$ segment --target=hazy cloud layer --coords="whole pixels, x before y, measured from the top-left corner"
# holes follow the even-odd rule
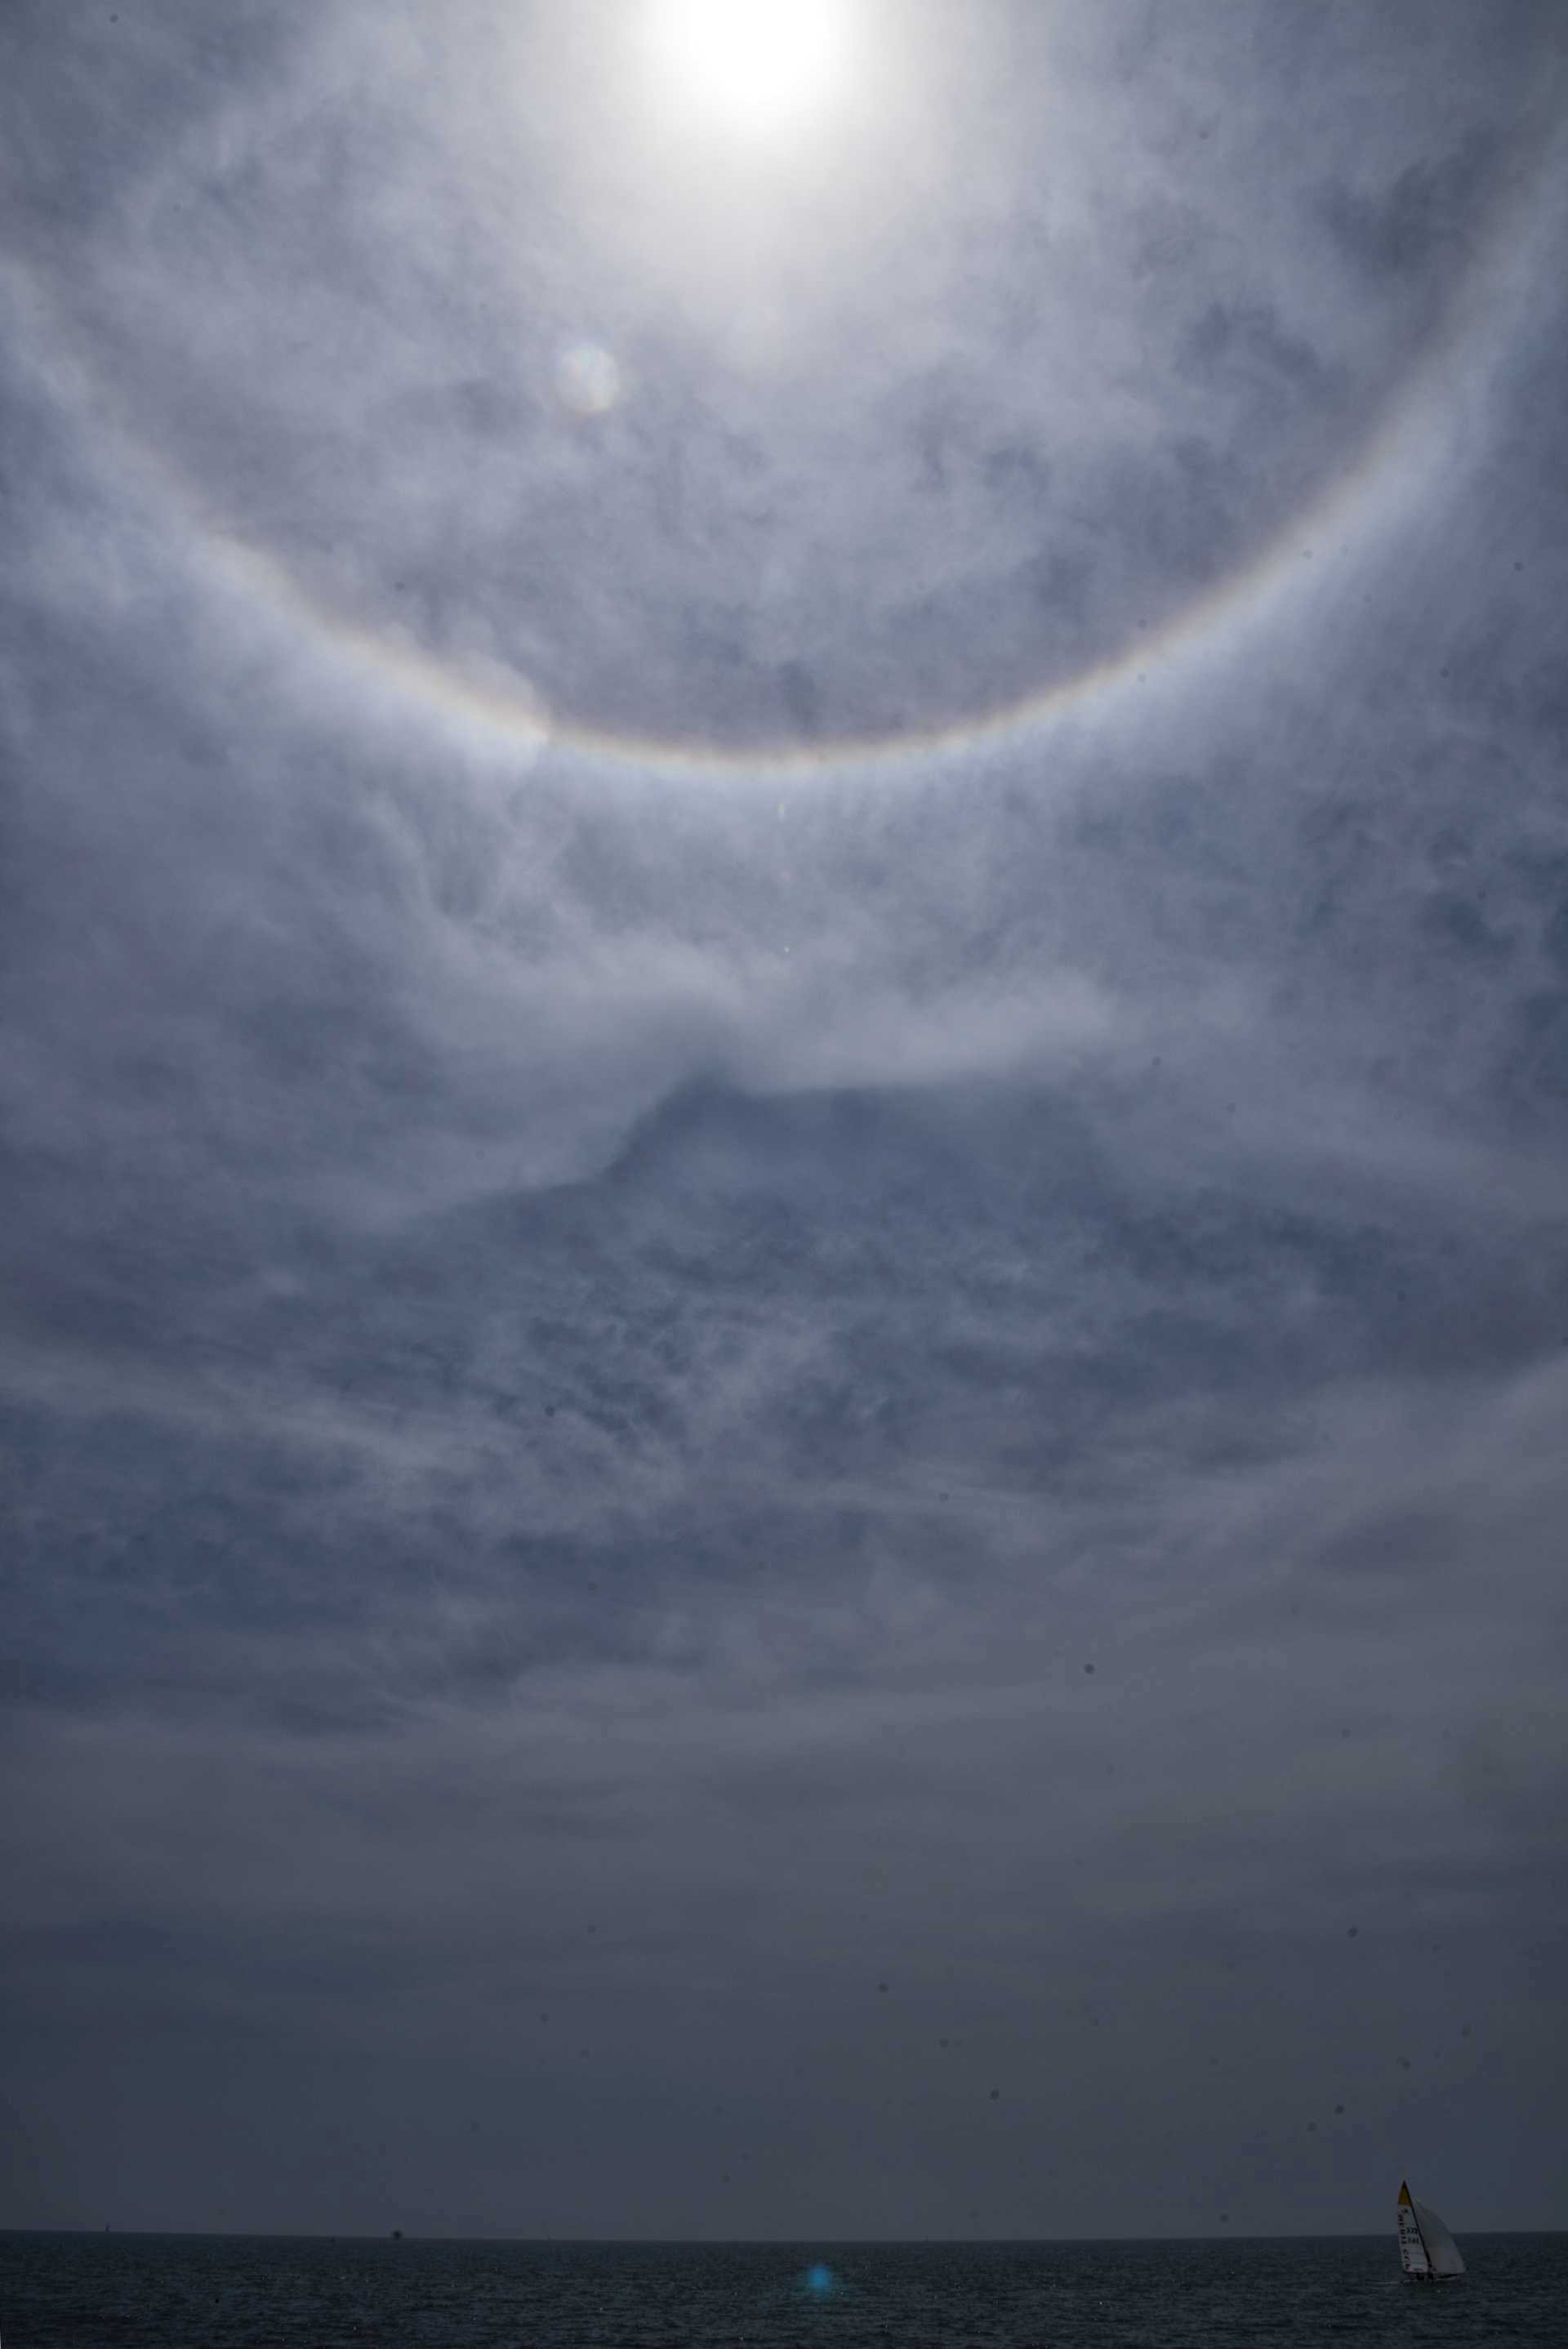
[[[861,8],[855,94],[788,165],[697,137],[652,85],[632,10],[156,7],[14,6],[3,33],[6,488],[0,957],[5,1754],[6,2210],[13,2223],[737,2234],[1124,2231],[1374,2226],[1414,2165],[1457,2227],[1560,2224],[1568,1356],[1568,698],[1563,681],[1563,25],[1549,8]],[[1043,721],[925,750],[920,740],[1121,662]],[[843,760],[838,740],[904,735],[908,756]]]

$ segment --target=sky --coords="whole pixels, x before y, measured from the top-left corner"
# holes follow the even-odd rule
[[[736,19],[652,1],[10,0],[0,26],[0,1169],[2,2214],[8,2225],[717,2239],[1390,2231],[1400,2177],[1464,2230],[1565,2225],[1568,1386],[1568,20],[1553,0],[840,1]]]

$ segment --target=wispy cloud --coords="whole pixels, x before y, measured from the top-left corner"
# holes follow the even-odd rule
[[[369,8],[97,11],[69,1],[7,20],[0,165],[9,241],[0,423],[11,460],[0,954],[7,1751],[5,1981],[23,2029],[5,2155],[23,2220],[682,2232],[1009,2230],[1171,2227],[1357,2226],[1418,2126],[1467,2223],[1547,2223],[1563,1746],[1555,1724],[1568,1293],[1562,1165],[1568,1026],[1557,288],[1562,44],[1549,9],[1148,11],[914,11],[829,143],[703,171],[631,68],[624,9]]]

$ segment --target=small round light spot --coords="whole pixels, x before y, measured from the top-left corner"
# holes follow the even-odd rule
[[[602,417],[617,404],[623,389],[621,372],[612,354],[598,344],[579,343],[564,350],[558,358],[555,374],[557,393],[563,406],[574,415],[586,419]]]

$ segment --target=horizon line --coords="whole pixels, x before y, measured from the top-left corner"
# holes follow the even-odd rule
[[[133,2240],[313,2241],[377,2243],[489,2243],[538,2246],[697,2248],[944,2248],[984,2241],[997,2245],[1039,2246],[1094,2243],[1252,2242],[1382,2240],[1389,2230],[1299,2230],[1283,2233],[1252,2234],[1228,2229],[1202,2234],[1091,2234],[1023,2236],[949,2235],[832,2236],[796,2232],[773,2236],[511,2234],[412,2233],[407,2229],[389,2229],[377,2233],[307,2229],[229,2229],[119,2228],[108,2223],[102,2226],[0,2226],[0,2238],[27,2235],[79,2236],[97,2240],[108,2234]],[[1460,2228],[1469,2238],[1511,2235],[1568,2236],[1568,2226],[1542,2228]]]

